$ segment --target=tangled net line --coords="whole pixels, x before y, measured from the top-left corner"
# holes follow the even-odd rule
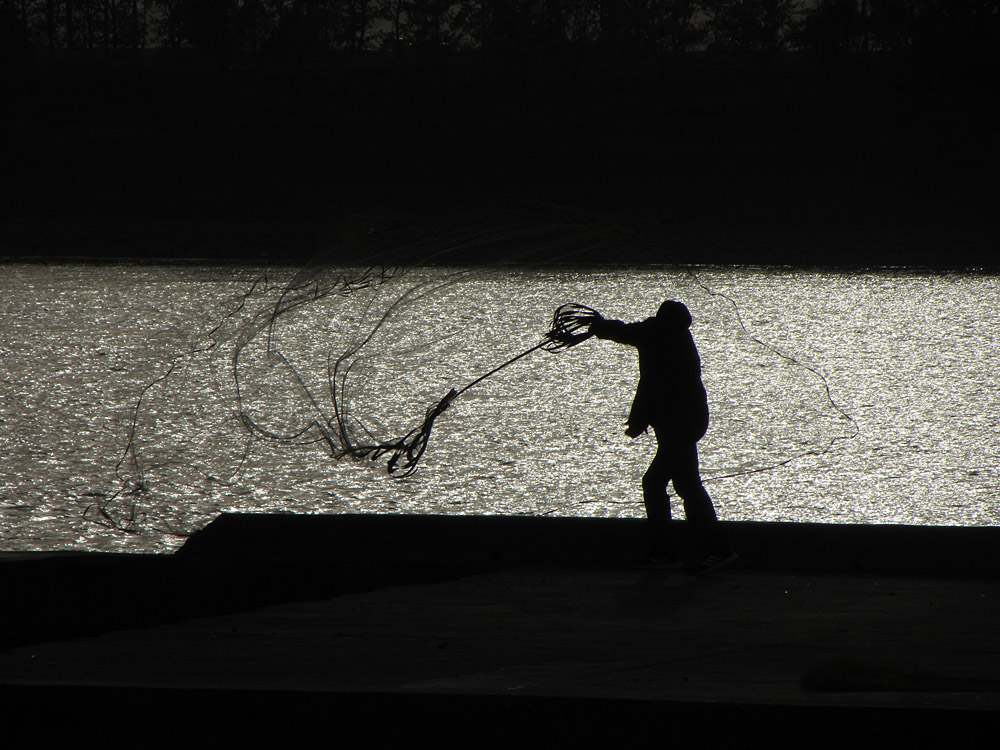
[[[338,273],[330,279],[322,280],[316,276],[300,274],[289,284],[278,284],[264,274],[256,278],[247,290],[235,299],[233,306],[205,335],[205,343],[170,357],[163,374],[145,384],[132,407],[124,449],[113,470],[119,487],[83,509],[83,518],[116,531],[137,534],[148,515],[139,509],[139,500],[149,489],[138,445],[139,423],[145,400],[155,388],[167,382],[184,362],[217,349],[227,340],[223,333],[224,327],[244,312],[255,296],[277,293],[277,300],[263,311],[252,315],[249,321],[238,325],[230,365],[236,392],[237,413],[240,421],[252,431],[267,434],[265,429],[253,422],[244,409],[239,373],[240,359],[245,348],[261,334],[267,334],[269,343],[277,320],[283,315],[331,296],[348,296],[367,289],[378,288],[401,273],[401,269],[395,267],[371,266],[357,273]],[[252,446],[252,437],[246,442],[237,466],[227,477],[219,477],[199,467],[200,473],[210,481],[227,484],[240,472],[248,459]],[[113,511],[113,505],[125,500],[125,512]],[[155,529],[163,533],[176,534],[174,529]],[[280,435],[270,435],[276,439],[282,439]]]
[[[309,403],[316,418],[299,430],[289,434],[280,434],[266,428],[250,416],[237,396],[240,419],[249,432],[273,441],[306,443],[325,442],[333,457],[375,461],[387,455],[386,467],[390,476],[399,479],[411,476],[425,452],[435,421],[462,394],[510,365],[540,349],[552,353],[572,347],[590,337],[588,323],[600,314],[591,308],[577,303],[565,303],[554,312],[550,327],[539,343],[518,354],[458,389],[453,388],[436,403],[427,409],[421,422],[403,436],[386,440],[378,438],[360,420],[348,414],[347,403],[348,378],[355,363],[354,356],[371,342],[387,322],[406,306],[434,294],[474,273],[470,271],[457,271],[438,280],[413,284],[390,305],[355,343],[335,358],[330,354],[327,367],[327,387],[333,415],[328,417],[312,392],[284,355],[268,346],[269,354],[284,363]],[[433,254],[422,253],[425,242],[399,247],[395,252],[417,253],[426,263],[441,255],[472,252],[484,253],[503,245],[507,261],[515,258],[506,246],[512,238],[509,231],[490,228],[479,232],[462,232],[435,236],[432,243],[439,249]],[[551,251],[553,258],[573,256],[586,247],[580,240],[578,226],[563,227],[566,236],[558,236],[558,229],[549,222],[519,224],[515,238],[527,243],[528,238]],[[276,309],[261,325],[246,331],[234,356],[233,377],[239,382],[238,363],[239,351],[267,327],[269,336],[278,317],[293,308],[286,305]],[[376,278],[376,289],[390,279],[399,279],[407,272],[403,267],[397,268]],[[291,297],[297,305],[311,303],[315,298],[297,290]],[[340,290],[346,295],[359,291],[359,286],[345,287]],[[596,246],[596,238],[584,234],[584,243]]]
[[[349,446],[337,453],[338,457],[348,456],[376,460],[385,455],[389,455],[387,466],[388,473],[398,478],[410,476],[415,470],[426,449],[435,420],[448,408],[455,399],[473,387],[501,370],[536,351],[558,352],[571,347],[591,337],[589,323],[600,316],[595,309],[576,303],[566,303],[555,310],[550,328],[540,343],[518,354],[457,390],[453,388],[435,405],[427,409],[423,422],[401,438],[369,445],[351,445],[349,432],[344,423],[340,423],[341,439]]]
[[[451,391],[427,411],[419,425],[402,437],[387,440],[375,437],[365,424],[348,412],[347,380],[358,354],[389,321],[407,306],[475,273],[469,270],[439,275],[436,280],[411,283],[379,316],[367,317],[375,307],[373,302],[391,283],[404,280],[413,268],[414,257],[429,265],[442,257],[497,256],[516,263],[519,253],[543,252],[556,261],[600,245],[589,226],[571,221],[555,225],[549,218],[520,220],[515,223],[494,220],[401,242],[396,225],[368,230],[356,253],[371,263],[364,269],[339,270],[320,255],[283,284],[263,273],[228,303],[229,309],[192,347],[166,358],[162,373],[144,384],[130,409],[124,447],[114,468],[116,486],[111,493],[92,493],[92,502],[83,510],[83,518],[118,532],[138,534],[144,527],[169,535],[187,535],[174,528],[150,528],[142,500],[154,489],[146,470],[147,449],[142,441],[151,396],[162,391],[168,396],[182,368],[199,356],[228,357],[226,386],[234,395],[229,418],[244,429],[246,440],[226,461],[235,460],[235,468],[218,472],[201,463],[201,455],[172,462],[210,482],[230,487],[247,464],[257,439],[289,445],[327,444],[332,457],[374,460],[387,455],[389,474],[399,479],[411,475],[426,449],[434,422],[459,395],[516,361],[539,349],[555,352],[587,339],[586,320],[596,312],[581,305],[565,305],[554,314],[552,325],[542,342],[462,387]],[[362,307],[367,332],[344,349],[327,351],[328,404],[281,351],[275,339],[279,321],[322,300],[362,296],[362,302],[349,302],[352,311]],[[281,383],[295,387],[297,401],[312,413],[305,424],[284,432],[255,414],[243,381],[250,347],[268,359],[264,367],[282,366]],[[388,244],[377,242],[382,234],[388,237]],[[365,303],[362,292],[372,296]]]
[[[749,340],[787,362],[805,370],[819,380],[823,388],[826,401],[843,421],[850,422],[851,428],[850,433],[833,436],[823,445],[802,451],[779,461],[760,467],[738,470],[740,471],[708,477],[702,481],[709,482],[772,471],[807,457],[822,457],[831,451],[838,442],[854,440],[860,433],[860,427],[852,415],[834,399],[829,379],[822,371],[752,333],[745,324],[738,305],[731,297],[710,287],[693,270],[687,269],[695,283],[711,297],[724,299],[732,308],[738,325]]]

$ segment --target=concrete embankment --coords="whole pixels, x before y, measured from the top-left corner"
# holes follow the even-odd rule
[[[97,633],[118,627],[143,627],[193,616],[232,612],[279,602],[309,600],[394,585],[446,580],[513,566],[626,567],[645,550],[645,527],[642,519],[619,519],[498,516],[226,514],[192,536],[178,552],[169,556],[86,553],[34,553],[0,554],[6,614],[0,626],[0,647]],[[745,571],[820,574],[1000,578],[1000,528],[881,526],[788,523],[722,522],[728,536],[741,555],[737,568]]]
[[[995,728],[1000,711],[1000,652],[993,643],[1000,624],[1000,529],[747,523],[724,524],[742,560],[709,576],[632,570],[629,563],[645,549],[641,520],[501,517],[237,515],[221,517],[170,557],[86,555],[13,555],[0,560],[5,603],[0,664],[0,700],[16,736],[78,737],[100,728],[93,718],[113,712],[117,728],[146,730],[164,716],[205,716],[205,731],[220,737],[298,736],[321,727],[370,732],[373,738],[467,739],[485,732],[494,740],[704,741],[746,747],[792,743],[819,746],[859,737],[912,742]]]

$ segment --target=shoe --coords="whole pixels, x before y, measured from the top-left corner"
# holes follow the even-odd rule
[[[651,555],[641,560],[633,565],[634,569],[649,570],[680,570],[683,566],[682,562],[676,557],[667,555]]]
[[[728,552],[720,554],[710,554],[704,557],[690,572],[691,575],[699,575],[711,572],[719,569],[736,561],[740,556],[735,552]]]

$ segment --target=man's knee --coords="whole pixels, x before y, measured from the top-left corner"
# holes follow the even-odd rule
[[[662,471],[650,469],[645,472],[642,478],[642,488],[645,493],[652,493],[665,492],[669,480],[669,476],[662,472]]]
[[[705,493],[705,491],[699,476],[695,475],[693,476],[679,476],[674,478],[674,490],[681,498],[690,498]]]

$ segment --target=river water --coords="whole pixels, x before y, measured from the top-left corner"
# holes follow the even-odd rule
[[[573,300],[627,321],[651,315],[664,297],[681,300],[691,308],[713,420],[700,446],[703,474],[722,519],[992,526],[1000,521],[1000,430],[996,373],[1000,358],[997,277],[988,275],[881,271],[841,273],[730,268],[416,269],[375,283],[326,286],[330,271],[282,315],[273,315],[295,277],[293,269],[220,266],[20,264],[0,267],[0,410],[0,549],[166,552],[223,511],[326,513],[359,512],[642,516],[639,479],[655,450],[650,436],[632,441],[622,434],[637,375],[634,349],[591,339],[560,353],[531,353],[466,391],[438,418],[417,472],[404,480],[389,477],[385,461],[338,460],[315,427],[342,415],[357,436],[398,437],[416,425],[449,388],[459,388],[541,341],[556,306]],[[338,387],[331,399],[331,371],[337,362]]]

